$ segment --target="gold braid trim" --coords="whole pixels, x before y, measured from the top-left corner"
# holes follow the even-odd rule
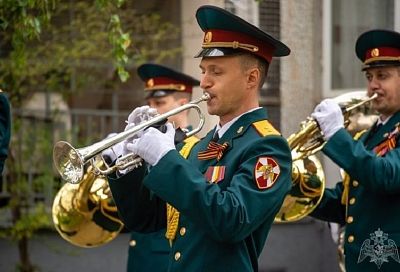
[[[374,57],[367,59],[364,63],[364,64],[368,64],[375,61],[381,61],[379,60],[386,61],[400,61],[400,57],[383,56],[377,56],[379,57]]]
[[[257,46],[249,44],[239,43],[238,41],[235,41],[231,42],[211,42],[203,43],[202,46],[204,48],[224,47],[228,48],[232,48],[236,49],[238,48],[253,52],[255,52],[259,51],[259,48]]]
[[[171,247],[174,239],[175,239],[179,223],[179,216],[180,214],[178,210],[168,203],[166,204],[167,214],[167,229],[165,235],[165,236],[169,241]],[[190,137],[184,140],[185,145],[182,148],[179,153],[180,153],[182,157],[186,159],[189,155],[191,150],[193,147],[199,140],[197,137],[193,136]]]
[[[162,89],[163,90],[169,90],[184,91],[186,88],[186,86],[182,84],[163,84],[161,85],[156,85],[149,87],[144,88],[145,91],[158,90]]]

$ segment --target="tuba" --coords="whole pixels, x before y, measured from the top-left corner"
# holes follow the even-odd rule
[[[295,133],[289,136],[287,140],[291,151],[293,163],[292,166],[292,187],[275,218],[276,223],[294,222],[302,219],[311,213],[318,205],[322,199],[325,188],[325,177],[321,163],[315,154],[322,149],[326,143],[316,121],[313,118],[309,117],[300,124],[300,129]],[[372,111],[367,103],[376,98],[376,94],[370,97],[366,97],[366,92],[360,91],[343,94],[333,99],[341,106],[344,117],[344,124],[346,129],[353,135],[360,130],[369,128],[377,118],[376,113]]]
[[[93,165],[89,165],[86,169],[82,181],[78,184],[65,183],[58,192],[53,202],[52,211],[52,216],[55,228],[62,237],[67,241],[77,246],[86,248],[99,246],[107,243],[114,239],[124,227],[123,222],[119,219],[117,209],[112,198],[106,177],[102,175],[97,175],[93,169]],[[102,168],[104,163],[103,161],[95,161],[96,167]]]

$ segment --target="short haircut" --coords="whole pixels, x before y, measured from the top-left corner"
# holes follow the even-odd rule
[[[243,70],[247,70],[251,68],[256,67],[260,70],[260,76],[259,89],[261,89],[265,81],[269,65],[266,61],[252,54],[246,53],[244,53],[239,55],[241,59],[240,63],[243,69]]]

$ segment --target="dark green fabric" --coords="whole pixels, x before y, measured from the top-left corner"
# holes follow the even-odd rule
[[[165,237],[166,228],[160,231],[148,233],[131,232],[131,241],[134,240],[135,242],[133,247],[130,243],[128,254],[127,272],[146,271],[158,271],[160,272],[167,271],[169,259],[169,254],[171,248],[168,241]],[[193,128],[190,126],[186,128],[189,132]],[[178,146],[182,147],[183,145],[179,140]]]
[[[199,86],[200,82],[196,79],[183,73],[174,70],[168,67],[156,64],[149,63],[145,63],[138,67],[137,72],[140,78],[145,82],[150,79],[152,78],[165,77],[163,78],[173,79],[177,81],[183,82],[191,86]]]
[[[165,228],[157,232],[142,234],[144,233],[132,232],[131,237],[129,248],[128,257],[127,272],[140,272],[155,271],[160,272],[167,271],[168,263],[169,259],[170,247],[169,243],[165,237]]]
[[[229,142],[229,148],[218,163],[215,159],[198,161],[197,152],[205,150],[215,131],[210,131],[193,149],[187,161],[175,150],[168,152],[145,177],[143,184],[157,196],[176,207],[181,213],[177,237],[173,244],[169,260],[169,271],[258,271],[258,258],[262,250],[271,226],[284,198],[291,186],[291,154],[286,140],[280,136],[271,136],[261,137],[251,124],[256,121],[263,120],[267,117],[264,110],[260,109],[244,115],[235,122],[219,141],[219,143]],[[142,232],[148,232],[165,227],[152,224],[144,226],[143,222],[161,222],[156,217],[165,217],[165,201],[156,206],[153,198],[139,204],[134,199],[144,198],[138,181],[132,172],[118,179],[110,179],[111,188],[119,210],[126,216],[122,217],[128,228]],[[273,186],[268,189],[258,189],[254,176],[256,162],[261,157],[269,157],[275,160],[280,168],[280,174]],[[203,175],[209,167],[218,166],[226,166],[224,179],[216,184],[209,184]],[[128,217],[137,213],[133,209],[146,209],[140,213],[148,218]],[[182,227],[187,231],[182,236],[179,232]],[[177,261],[174,256],[178,252],[182,255]],[[131,204],[117,199],[131,200]],[[135,186],[141,190],[134,190]]]
[[[0,92],[0,174],[2,173],[4,166],[5,161],[8,155],[9,144],[11,135],[11,126],[10,105],[8,99],[5,93],[4,92]]]
[[[375,232],[379,229],[388,235],[383,245],[388,245],[389,239],[397,245],[396,255],[400,244],[400,222],[399,218],[400,204],[400,150],[398,140],[395,148],[382,157],[378,157],[373,151],[373,148],[385,140],[387,133],[393,131],[400,121],[400,113],[397,113],[373,135],[369,132],[365,133],[359,141],[354,141],[347,131],[343,129],[334,134],[324,147],[323,152],[348,173],[352,179],[350,183],[349,199],[355,198],[355,203],[348,206],[348,215],[354,218],[354,222],[346,224],[345,246],[346,262],[346,269],[351,272],[358,271],[362,272],[375,271],[385,272],[400,271],[400,260],[395,260],[392,254],[387,255],[387,262],[382,263],[379,271],[377,264],[368,256],[362,262],[358,257],[366,255],[361,251],[364,242],[373,244],[372,238],[375,237]],[[327,189],[320,205],[311,216],[330,221],[345,223],[345,207],[340,203],[343,186],[340,182],[335,189]],[[354,242],[350,243],[346,240],[351,235],[355,237]],[[354,179],[360,184],[356,187],[351,184]]]

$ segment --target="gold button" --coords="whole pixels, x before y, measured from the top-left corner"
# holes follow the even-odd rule
[[[180,230],[180,235],[183,236],[184,236],[186,232],[186,228],[184,227],[183,226]]]
[[[347,223],[349,223],[349,224],[353,222],[354,218],[351,216],[350,215],[347,219]]]
[[[356,199],[354,197],[350,199],[349,204],[352,205],[356,202]]]
[[[176,252],[174,256],[175,260],[178,261],[181,257],[181,253],[180,252]]]
[[[359,183],[359,182],[355,180],[354,179],[352,183],[353,187],[358,187]]]
[[[131,247],[135,247],[136,245],[136,240],[131,240],[129,243],[129,244]]]
[[[348,240],[349,243],[352,243],[354,241],[355,237],[352,235],[350,235],[347,240]]]

